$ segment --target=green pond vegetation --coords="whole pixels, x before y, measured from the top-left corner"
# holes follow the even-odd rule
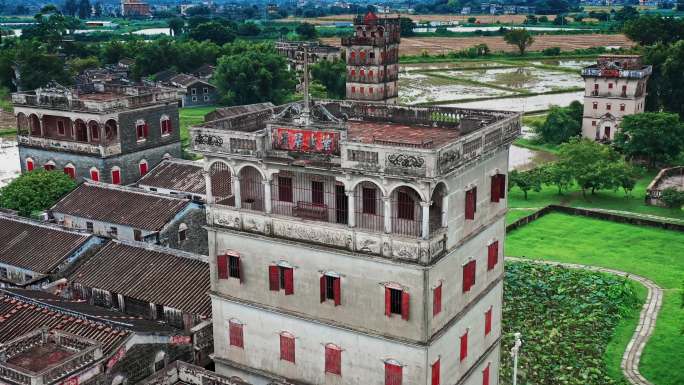
[[[505,255],[606,267],[647,277],[664,289],[664,298],[654,333],[648,343],[641,358],[640,371],[645,377],[656,385],[684,385],[684,370],[676,370],[677,363],[684,362],[684,309],[682,305],[682,286],[684,279],[684,233],[656,228],[625,224],[557,213],[552,213],[507,234]],[[617,325],[603,357],[613,378],[619,373],[620,358],[636,324],[636,319],[633,314],[630,322],[629,316]],[[598,328],[605,321],[599,318],[594,326]],[[605,315],[610,318],[610,312]]]
[[[618,365],[616,373],[608,366],[614,363],[611,356],[615,351],[615,347],[624,349],[622,342],[615,344],[612,339],[623,334],[623,329],[634,328],[628,321],[638,314],[644,293],[638,293],[636,285],[627,279],[608,274],[523,262],[507,262],[506,266],[504,294],[503,323],[502,366],[500,374],[502,384],[509,384],[511,377],[511,360],[508,353],[514,341],[513,333],[521,331],[523,343],[520,353],[518,376],[519,384],[603,385],[625,384]]]

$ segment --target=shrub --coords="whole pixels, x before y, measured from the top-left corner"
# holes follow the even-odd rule
[[[680,191],[673,187],[668,187],[662,191],[660,200],[669,208],[681,208],[684,204],[684,191]]]
[[[549,47],[551,48],[546,48],[542,50],[542,54],[546,56],[557,56],[561,54],[561,50],[560,47]]]
[[[53,205],[62,197],[76,187],[76,182],[67,175],[58,171],[35,170],[22,175],[1,189],[0,190],[0,206],[7,209],[16,210],[21,216],[30,216],[32,213],[48,209]]]
[[[468,23],[474,24],[475,22],[476,24],[477,19],[474,17],[470,17],[467,19]]]

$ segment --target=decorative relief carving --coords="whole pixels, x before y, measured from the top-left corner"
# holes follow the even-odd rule
[[[243,220],[244,230],[249,231],[261,233],[267,233],[267,226],[264,218],[258,217],[249,216],[245,216]]]
[[[380,239],[375,237],[368,236],[357,232],[356,243],[356,250],[362,252],[377,254],[379,254],[381,250]]]
[[[418,260],[420,257],[420,246],[416,244],[406,243],[402,243],[394,241],[392,246],[393,250],[392,256],[399,259],[412,260]]]
[[[420,168],[424,167],[425,163],[425,159],[420,156],[409,155],[403,154],[389,154],[387,157],[387,163],[392,166],[396,167],[411,168]]]
[[[292,222],[278,221],[274,220],[273,227],[274,235],[283,237],[296,239],[340,247],[351,248],[352,246],[352,239],[351,235],[341,231],[334,231],[331,229],[319,229],[304,225],[298,224]]]
[[[452,168],[456,166],[461,158],[461,154],[458,149],[454,148],[455,149],[444,151],[439,158],[439,165],[441,170],[447,170]]]
[[[216,212],[214,215],[214,223],[221,226],[238,229],[240,228],[240,220],[239,213],[225,212]]]
[[[219,147],[223,145],[223,140],[224,139],[219,136],[215,135],[203,134],[197,134],[194,140],[194,143],[198,145],[206,145]]]

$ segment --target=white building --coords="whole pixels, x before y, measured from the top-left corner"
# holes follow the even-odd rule
[[[329,101],[308,106],[305,102],[237,114],[191,128],[193,149],[205,155],[207,188],[212,310],[214,325],[216,371],[221,375],[236,376],[256,385],[283,382],[302,384],[436,385],[441,384],[498,384],[501,326],[506,201],[505,196],[509,146],[520,131],[520,114],[514,113],[439,107],[414,107]]]
[[[644,112],[647,82],[652,70],[651,66],[643,65],[639,55],[600,55],[597,64],[582,69],[582,75],[585,80],[584,110],[582,124],[582,137],[605,142],[609,142],[613,140],[624,116]]]

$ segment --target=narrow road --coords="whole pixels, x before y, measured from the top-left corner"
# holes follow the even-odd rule
[[[640,374],[639,369],[639,362],[645,346],[655,328],[657,316],[662,304],[663,294],[663,289],[647,278],[623,271],[587,265],[556,262],[513,257],[506,257],[506,260],[518,262],[527,262],[566,267],[576,269],[580,269],[607,273],[616,275],[626,277],[643,285],[648,289],[648,294],[642,309],[637,327],[623,355],[621,366],[623,372],[628,381],[633,385],[653,385]]]

